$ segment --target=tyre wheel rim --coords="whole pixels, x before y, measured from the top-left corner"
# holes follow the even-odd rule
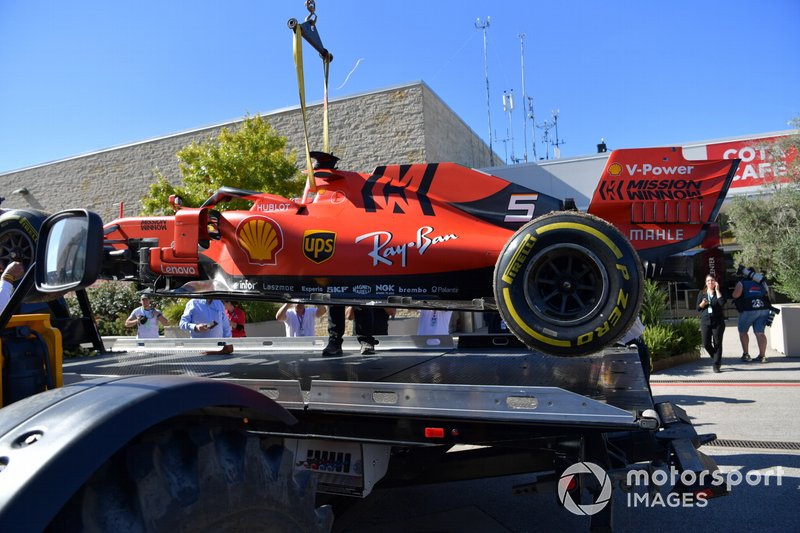
[[[598,309],[607,299],[609,283],[608,275],[601,260],[588,249],[577,245],[560,243],[543,249],[532,258],[525,271],[525,298],[530,308],[537,317],[549,323],[564,326],[573,326],[594,318]]]
[[[30,265],[33,259],[33,252],[34,248],[32,240],[24,233],[18,230],[9,230],[0,237],[0,261],[6,265],[12,261],[21,261],[26,267]]]

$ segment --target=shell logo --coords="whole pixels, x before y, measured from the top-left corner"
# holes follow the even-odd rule
[[[622,173],[623,168],[621,164],[615,162],[610,165],[608,169],[608,173],[613,176],[618,176]]]
[[[283,247],[283,235],[280,226],[270,218],[262,216],[253,216],[245,219],[238,226],[236,232],[237,241],[246,254],[251,263],[262,265],[276,265],[276,257]]]

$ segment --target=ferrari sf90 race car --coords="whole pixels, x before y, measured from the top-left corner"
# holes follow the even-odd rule
[[[587,214],[576,210],[564,201],[480,171],[449,163],[381,166],[370,174],[337,170],[335,157],[317,152],[316,194],[304,202],[256,191],[222,188],[199,207],[185,207],[174,201],[175,215],[121,218],[105,225],[105,278],[133,280],[158,295],[362,305],[465,310],[497,310],[512,332],[530,348],[557,356],[578,356],[601,350],[627,331],[639,312],[643,283],[642,259],[650,264],[701,243],[709,223],[714,220],[736,169],[737,160],[687,161],[678,148],[616,150],[610,157]],[[251,202],[249,210],[216,210],[216,205],[236,197]]]

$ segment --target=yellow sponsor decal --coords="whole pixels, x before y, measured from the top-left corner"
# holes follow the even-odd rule
[[[510,262],[504,271],[501,279],[506,283],[511,284],[527,258],[536,240],[535,238],[530,235],[525,235],[522,242],[514,253]]]
[[[571,343],[567,340],[557,340],[543,335],[529,327],[519,315],[514,306],[510,296],[510,290],[506,286],[503,290],[503,299],[505,302],[507,310],[516,324],[518,326],[535,339],[550,345],[567,348],[571,346]]]

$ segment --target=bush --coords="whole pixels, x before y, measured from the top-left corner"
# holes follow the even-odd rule
[[[275,315],[282,304],[274,302],[254,301],[244,301],[239,303],[242,308],[245,312],[246,322],[261,322],[275,320]]]
[[[165,301],[162,311],[165,317],[173,325],[178,325],[185,308],[186,300],[181,299],[179,300],[173,300]]]
[[[125,327],[124,323],[132,310],[140,305],[138,295],[133,284],[125,282],[102,281],[87,289],[87,294],[93,311],[100,335],[105,336],[119,336],[135,334],[135,330]],[[65,297],[72,316],[82,316],[76,295],[72,294]]]
[[[645,343],[649,349],[652,360],[662,359],[670,356],[677,352],[677,347],[679,344],[679,337],[675,329],[668,324],[655,324],[646,327],[643,336]]]
[[[656,325],[661,323],[668,307],[667,296],[658,284],[651,280],[645,280],[642,306],[640,314],[643,324],[646,326]]]
[[[108,281],[101,281],[86,290],[95,318],[100,336],[127,336],[136,334],[136,328],[129,328],[125,326],[124,322],[133,310],[140,305],[140,296],[136,289],[134,284],[128,282]],[[74,294],[70,294],[65,299],[69,307],[71,316],[82,316],[77,298]],[[160,302],[156,300],[152,301],[152,306],[161,309],[161,305],[169,305],[166,303],[174,300],[166,299]],[[172,321],[165,311],[165,316]]]
[[[672,323],[664,322],[664,316],[668,307],[666,294],[658,284],[651,280],[645,280],[643,299],[640,315],[642,320],[646,327],[643,336],[644,340],[650,352],[652,360],[662,359],[685,353],[698,351],[701,341],[699,318],[690,318]]]
[[[699,349],[701,342],[701,337],[698,318],[690,318],[674,323],[663,323],[647,326],[643,335],[644,339],[653,360],[662,359],[685,353],[695,352]]]
[[[685,353],[698,351],[702,343],[702,339],[700,331],[700,324],[699,319],[694,317],[681,320],[672,325],[680,339],[679,344],[677,347],[678,353]]]

